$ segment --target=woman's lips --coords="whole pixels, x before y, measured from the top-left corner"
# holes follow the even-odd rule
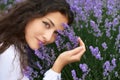
[[[41,40],[42,39],[37,38],[38,43],[41,44],[45,45],[45,41]]]
[[[43,44],[44,46],[44,41],[43,43],[40,39],[39,42],[39,44]]]

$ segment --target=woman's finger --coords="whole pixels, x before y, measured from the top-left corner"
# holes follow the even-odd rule
[[[81,40],[79,36],[78,39],[78,40],[80,44],[80,46],[85,46],[84,41],[83,43],[82,38]]]
[[[79,42],[81,47],[83,47],[86,51],[85,46],[85,45],[83,41],[82,42],[82,38],[81,40],[79,36],[78,39]]]
[[[83,47],[79,46],[81,47],[78,47],[69,51],[68,52],[68,53],[73,55],[80,52],[81,51]]]
[[[69,51],[67,52],[70,54],[74,55],[78,53],[83,49],[85,49],[85,47],[84,43],[80,38],[79,36],[78,40],[80,44],[80,46],[76,48]]]
[[[81,49],[80,50],[77,54],[77,52],[70,58],[74,61],[79,61],[81,57],[84,53],[86,50],[84,42],[80,39],[80,37],[77,39],[79,40]]]
[[[80,52],[72,56],[71,59],[74,61],[79,61],[82,55],[84,54],[85,50],[86,49],[82,49]]]

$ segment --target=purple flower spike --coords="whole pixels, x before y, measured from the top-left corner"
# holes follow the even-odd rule
[[[64,30],[62,31],[58,31],[58,34],[55,42],[59,51],[64,49],[69,50],[76,48],[79,44],[78,39],[77,35],[76,37],[75,34],[72,28],[66,24],[63,24],[64,28]]]
[[[101,60],[103,60],[103,58],[102,58],[98,47],[95,47],[95,48],[92,46],[89,47],[89,48],[92,54],[92,55],[96,57],[96,59]]]
[[[88,68],[89,67],[85,64],[80,64],[79,66],[81,70],[82,68],[82,72],[87,72]]]
[[[105,50],[108,48],[106,42],[104,42],[103,41],[102,46],[104,49]]]
[[[76,75],[76,71],[74,70],[71,71],[72,75],[72,76],[74,80],[78,80],[78,77]]]
[[[111,62],[110,64],[110,61],[106,61],[103,65],[104,72],[103,73],[104,76],[108,76],[110,72],[111,72],[115,69],[116,65],[116,59],[114,57]]]
[[[85,80],[85,78],[89,72],[90,70],[87,65],[88,64],[82,63],[84,64],[79,64],[79,68],[81,69],[83,73],[82,78],[82,80]],[[81,78],[80,77],[80,79],[81,79]]]

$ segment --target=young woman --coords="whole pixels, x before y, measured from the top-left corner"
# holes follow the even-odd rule
[[[25,47],[28,46],[33,50],[40,48],[39,44],[40,42],[44,44],[45,45],[49,44],[55,41],[57,30],[64,30],[62,24],[65,23],[69,25],[73,22],[73,14],[68,3],[64,0],[26,0],[22,2],[17,4],[6,14],[3,15],[0,19],[0,80],[29,80],[24,74],[23,72],[29,62],[27,61],[28,57],[27,55],[27,51]],[[43,80],[61,80],[61,71],[65,65],[66,65],[73,62],[79,61],[81,56],[82,56],[85,51],[85,46],[83,42],[79,37],[78,40],[80,44],[80,46],[72,50],[66,51],[60,54],[54,63],[51,69],[48,70],[44,75],[44,76]]]

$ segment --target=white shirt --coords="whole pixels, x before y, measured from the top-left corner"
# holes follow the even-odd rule
[[[0,55],[0,80],[30,80],[28,78],[21,73],[20,63],[19,59],[19,55],[17,51],[16,51],[14,46],[12,44],[8,49],[1,54]],[[61,73],[57,73],[55,72],[51,69],[49,69],[44,75],[44,76],[43,80],[61,80]]]

